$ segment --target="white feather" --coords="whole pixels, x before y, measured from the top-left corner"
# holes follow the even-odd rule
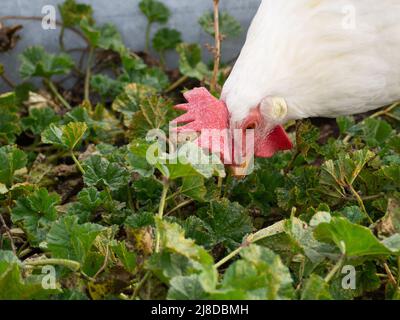
[[[324,117],[333,117],[364,112],[383,106],[400,99],[400,0],[263,0],[248,32],[246,42],[227,82],[223,89],[222,98],[227,104],[233,121],[241,121],[246,118],[250,109],[258,106],[264,97],[271,96],[283,97],[288,105],[288,115],[285,120],[319,116]]]

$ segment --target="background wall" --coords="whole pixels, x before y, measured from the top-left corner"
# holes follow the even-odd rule
[[[144,32],[146,21],[138,8],[138,0],[78,0],[78,2],[86,3],[93,6],[95,17],[99,24],[110,22],[116,24],[127,46],[135,50],[140,50],[144,48]],[[203,32],[197,22],[200,16],[212,9],[212,0],[161,0],[170,8],[172,16],[167,26],[182,31],[183,40],[187,42],[194,42],[202,44],[212,43],[213,39]],[[43,30],[39,21],[6,21],[7,25],[18,23],[23,24],[24,28],[20,33],[22,38],[15,49],[7,53],[0,53],[0,63],[4,64],[7,73],[14,81],[18,81],[18,63],[17,54],[24,50],[29,45],[41,45],[51,52],[58,51],[58,38],[59,30]],[[262,0],[221,0],[221,11],[225,10],[238,19],[244,28],[241,37],[223,42],[223,60],[228,61],[237,56],[243,43],[247,29],[259,5]],[[56,5],[63,2],[62,0],[1,0],[0,11],[0,16],[16,15],[31,16],[42,16],[41,11],[44,5]],[[83,45],[78,38],[72,34],[67,34],[65,40],[66,46],[71,49]],[[171,55],[166,58],[170,65],[176,64],[176,57]],[[0,79],[0,91],[7,89]],[[157,31],[157,26],[154,26],[153,31]],[[61,18],[57,12],[57,19]],[[204,54],[208,55],[207,49]]]

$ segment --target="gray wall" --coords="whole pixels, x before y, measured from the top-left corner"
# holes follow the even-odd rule
[[[110,22],[117,25],[127,46],[135,50],[144,49],[144,30],[146,21],[138,9],[138,0],[77,0],[81,2],[91,4],[94,9],[95,17],[98,23]],[[212,43],[213,39],[202,32],[197,22],[201,14],[212,9],[212,0],[161,0],[171,9],[172,15],[168,26],[177,29],[182,32],[184,41],[203,44]],[[6,53],[0,53],[0,62],[4,64],[7,73],[14,81],[18,81],[18,65],[17,54],[30,45],[43,45],[48,51],[53,52],[58,51],[58,38],[59,30],[42,30],[40,22],[24,21],[6,21],[6,24],[20,23],[25,26],[21,33],[22,39],[13,51]],[[226,10],[238,19],[243,27],[244,31],[240,38],[226,41],[223,46],[223,59],[227,61],[235,58],[239,52],[250,22],[256,11],[261,0],[221,0],[221,10]],[[43,5],[56,5],[63,2],[62,0],[0,0],[0,16],[11,15],[40,16]],[[79,39],[72,34],[66,34],[66,47],[78,47],[82,45]],[[176,64],[176,57],[169,55],[168,60],[170,65]],[[4,91],[6,87],[0,78],[0,91]],[[152,29],[156,30],[157,26]]]

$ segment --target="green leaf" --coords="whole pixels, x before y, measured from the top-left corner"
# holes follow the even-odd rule
[[[219,19],[219,26],[220,32],[222,39],[229,37],[236,37],[240,35],[242,31],[241,24],[232,16],[227,12],[220,12]],[[215,36],[214,17],[213,11],[205,14],[199,19],[199,23],[205,32],[213,37]]]
[[[11,217],[14,223],[21,225],[27,235],[28,239],[32,245],[37,246],[43,241],[44,241],[53,223],[58,218],[56,207],[60,202],[60,197],[56,194],[49,194],[47,190],[42,188],[28,196],[19,198],[16,205],[12,211]]]
[[[131,215],[126,219],[125,224],[126,225],[132,228],[137,229],[143,228],[152,225],[154,225],[155,220],[154,219],[154,214],[150,212],[139,212],[139,213]]]
[[[15,142],[16,136],[21,133],[21,129],[19,125],[19,117],[17,113],[16,98],[15,93],[6,93],[0,95],[0,143],[7,143],[7,144]]]
[[[96,74],[98,75],[93,75],[91,78],[90,84],[91,88],[94,92],[97,92],[105,101],[108,97],[110,99],[114,99],[122,92],[124,84],[120,81],[113,79],[110,77],[106,75],[100,74]]]
[[[80,26],[83,32],[87,38],[90,44],[94,48],[100,48],[106,50],[111,50],[117,52],[121,54],[125,53],[126,49],[121,36],[115,25],[109,24],[105,24],[99,27],[92,24],[88,19],[85,18],[80,21]]]
[[[179,62],[179,68],[181,73],[186,76],[191,78],[195,78],[201,81],[210,74],[210,72],[207,67],[202,61],[202,54],[200,45],[196,44],[190,44],[182,43],[177,46],[177,51],[180,57]]]
[[[22,275],[23,271],[21,267],[21,264],[17,258],[10,252],[0,250],[0,300],[35,300],[48,299],[53,294],[57,293],[59,291],[54,289],[47,290],[42,287],[42,276],[33,276],[23,277]]]
[[[153,46],[156,51],[161,53],[166,51],[169,50],[175,49],[178,44],[182,42],[181,36],[180,32],[174,29],[164,28],[160,28],[154,36],[153,41]]]
[[[29,130],[36,135],[40,135],[50,124],[58,122],[60,118],[50,107],[46,107],[44,108],[31,108],[29,112],[29,116],[24,118],[21,120],[23,129],[25,130]]]
[[[329,291],[329,287],[328,283],[324,281],[321,277],[315,274],[312,274],[306,281],[304,285],[304,288],[301,294],[301,300],[332,300],[332,297]]]
[[[368,228],[354,224],[344,218],[338,217],[333,217],[329,223],[322,223],[318,225],[314,231],[314,234],[317,240],[324,242],[336,244],[343,252],[346,256],[351,257],[386,256],[394,253],[391,250],[379,241]]]
[[[127,170],[116,163],[112,163],[106,159],[98,155],[94,155],[84,162],[83,167],[85,171],[84,177],[84,181],[87,186],[93,186],[99,188],[108,188],[112,191],[116,191],[123,187],[127,186],[130,176]]]
[[[124,91],[115,99],[112,105],[113,110],[123,114],[124,118],[124,123],[128,128],[131,124],[133,117],[135,113],[141,110],[141,104],[145,103],[145,100],[149,99],[152,95],[156,95],[156,90],[153,88],[148,86],[132,83],[124,87]]]
[[[23,79],[28,79],[34,77],[42,77],[48,79],[56,75],[64,75],[69,73],[71,69],[74,65],[74,63],[70,56],[64,54],[60,54],[56,55],[47,53],[43,47],[38,46],[34,46],[26,49],[20,56],[21,63],[20,70],[20,74]]]
[[[222,177],[226,176],[224,166],[219,157],[214,154],[208,154],[204,152],[204,150],[194,143],[190,142],[187,142],[176,151],[175,153],[171,154],[162,153],[155,157],[156,165],[157,169],[166,177],[172,180],[185,177],[200,175],[206,178],[210,178],[214,175]]]
[[[191,267],[186,272],[185,276],[197,275],[200,285],[204,291],[214,290],[217,282],[217,277],[218,273],[214,265],[214,262],[212,257],[203,247],[196,245],[194,241],[186,238],[183,230],[177,223],[169,223],[156,217],[156,223],[157,229],[160,235],[160,241],[163,252],[167,251],[168,253],[181,256],[190,261]],[[172,278],[169,296],[171,299],[177,296],[174,292],[181,291],[179,286],[182,282]],[[187,268],[187,264],[185,264],[184,268]],[[179,287],[175,287],[176,284]]]
[[[91,6],[86,4],[78,3],[74,0],[65,0],[63,4],[59,5],[59,9],[62,19],[64,26],[69,27],[78,26],[81,20],[85,18],[93,22],[93,11]]]
[[[8,188],[12,186],[14,178],[14,175],[17,170],[22,169],[26,166],[27,162],[27,157],[25,153],[21,150],[14,146],[5,146],[0,148],[0,183],[4,184]]]
[[[220,244],[222,244],[226,247],[232,250],[239,246],[242,243],[243,237],[253,231],[253,226],[249,215],[246,209],[245,209],[237,203],[232,203],[225,199],[218,201],[214,200],[210,202],[209,207],[203,208],[198,210],[197,215],[204,223],[212,239],[212,241],[203,245],[210,247]],[[189,238],[192,235],[188,234]]]
[[[354,117],[350,116],[341,116],[336,119],[337,124],[339,128],[340,133],[343,135],[348,132],[348,129],[352,127],[355,123]]]
[[[83,137],[88,127],[86,123],[80,122],[71,122],[66,125],[62,126],[58,126],[53,123],[44,131],[42,133],[42,142],[47,144],[51,144],[73,151]]]
[[[292,285],[293,282],[288,268],[282,262],[279,256],[275,254],[270,250],[257,245],[251,245],[241,251],[241,259],[233,263],[226,271],[218,291],[212,294],[212,298],[216,299],[259,300],[273,300],[292,299],[294,291]]]
[[[139,173],[142,177],[149,177],[153,175],[154,171],[154,166],[150,165],[146,158],[146,154],[148,149],[150,145],[145,140],[139,139],[135,139],[129,146],[129,151],[127,159],[131,167],[133,172]]]
[[[90,223],[80,224],[78,222],[78,218],[73,216],[65,216],[54,222],[47,236],[47,244],[48,249],[54,258],[59,258],[77,261],[83,265],[89,257],[93,245],[96,238],[105,228],[99,225]]]
[[[207,190],[204,183],[204,178],[200,176],[189,176],[183,178],[182,183],[181,189],[181,193],[195,200],[200,202],[204,202],[205,201],[205,197],[207,193]]]
[[[136,261],[137,257],[135,253],[134,252],[130,252],[127,248],[125,241],[121,241],[123,242],[119,242],[111,247],[113,251],[122,263],[125,268],[128,272],[133,273],[136,271],[136,265],[137,265]]]
[[[183,229],[179,225],[175,223],[170,223],[162,220],[156,217],[156,223],[157,229],[160,234],[161,244],[162,248],[174,253],[181,255],[191,260],[198,262],[202,268],[213,268],[214,263],[213,259],[205,249],[200,246],[196,245],[194,241],[190,239],[186,239]]]
[[[139,2],[139,7],[141,11],[147,18],[149,22],[149,23],[153,23],[157,22],[158,23],[165,24],[168,20],[170,16],[170,12],[169,10],[162,2],[154,0],[143,0]]]
[[[174,300],[203,300],[208,298],[209,296],[202,286],[201,281],[199,275],[192,275],[188,276],[178,276],[173,278],[170,283],[170,289],[168,292],[167,299]]]

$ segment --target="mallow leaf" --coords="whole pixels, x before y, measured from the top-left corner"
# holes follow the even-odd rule
[[[286,300],[293,298],[293,282],[288,268],[282,262],[279,256],[269,249],[254,244],[242,250],[240,254],[241,259],[231,264],[225,272],[221,283],[217,291],[211,295],[213,299],[262,300]]]
[[[0,183],[6,185],[8,188],[12,186],[15,172],[20,169],[25,167],[27,163],[27,157],[25,153],[21,150],[14,146],[5,146],[0,148]]]
[[[90,223],[80,224],[78,222],[78,218],[73,216],[64,216],[52,224],[50,231],[48,233],[46,238],[48,249],[54,258],[59,258],[78,261],[83,265],[86,261],[96,238],[105,228],[97,224]]]
[[[17,201],[17,205],[12,209],[11,217],[14,223],[21,225],[32,245],[37,246],[40,242],[44,241],[52,225],[58,216],[56,207],[60,202],[60,197],[56,194],[49,194],[46,188],[41,188],[26,197],[20,197]]]
[[[113,163],[106,159],[98,155],[94,155],[84,162],[83,167],[85,171],[83,178],[86,185],[95,187],[100,188],[108,188],[112,191],[116,191],[121,188],[126,186],[129,180],[130,176],[129,172],[118,164],[117,163]]]
[[[83,122],[71,122],[66,125],[58,126],[53,123],[44,131],[42,133],[42,142],[48,144],[52,144],[65,149],[72,151],[81,141],[87,129],[87,124]]]
[[[168,50],[175,49],[178,44],[182,42],[181,36],[180,32],[174,29],[164,28],[159,29],[154,36],[153,41],[153,45],[154,49],[158,52],[164,52]]]
[[[70,72],[71,68],[75,65],[71,57],[65,54],[50,54],[45,51],[43,47],[38,46],[34,46],[26,49],[20,56],[21,65],[20,68],[20,74],[23,79],[28,79],[34,77],[40,77],[49,79],[53,76],[58,75],[64,75]]]
[[[58,122],[60,118],[54,111],[54,110],[48,107],[42,108],[31,108],[29,111],[29,116],[21,119],[22,126],[24,130],[29,130],[36,135],[40,135],[50,124]]]
[[[170,16],[170,11],[162,2],[155,0],[143,0],[139,2],[139,7],[141,11],[146,17],[148,19],[149,23],[155,23],[155,22],[163,24],[167,22]]]
[[[17,112],[16,97],[15,93],[11,92],[9,93],[5,93],[0,95],[0,144],[5,143],[9,144],[15,142],[16,136],[20,134],[21,130],[19,122],[19,117]]]

